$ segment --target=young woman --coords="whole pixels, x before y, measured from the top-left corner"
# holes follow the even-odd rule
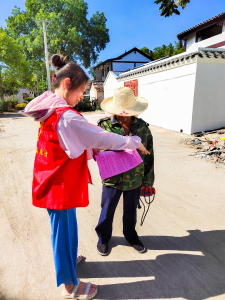
[[[97,293],[97,286],[93,284],[81,282],[76,276],[78,237],[76,215],[76,207],[84,207],[89,204],[88,195],[88,182],[91,183],[91,178],[86,161],[92,157],[93,153],[98,154],[95,148],[116,150],[125,149],[138,149],[147,155],[149,153],[141,143],[140,138],[136,136],[132,137],[125,137],[109,132],[89,123],[86,119],[73,108],[83,97],[88,78],[83,69],[73,62],[66,63],[64,56],[53,55],[51,61],[56,70],[54,77],[54,83],[55,93],[48,91],[31,101],[24,110],[24,114],[33,116],[35,120],[40,122],[34,168],[32,193],[33,201],[33,205],[39,207],[47,209],[50,217],[51,227],[51,235],[55,265],[57,286],[65,284],[62,294],[63,298],[88,299],[93,298]]]

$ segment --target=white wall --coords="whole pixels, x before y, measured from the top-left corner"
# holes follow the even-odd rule
[[[191,64],[157,73],[146,75],[138,78],[138,96],[145,97],[148,101],[149,105],[147,110],[140,115],[140,117],[150,124],[177,131],[183,130],[186,134],[191,132],[191,125],[195,83],[196,67],[196,63]],[[110,76],[105,80],[104,90],[105,98],[112,96],[116,88],[124,86],[124,82],[131,80],[129,79],[117,82],[115,75],[111,72]]]
[[[192,52],[197,51],[199,47],[203,47],[204,48],[209,47],[213,45],[218,43],[223,42],[225,41],[225,32],[224,32],[220,34],[207,39],[193,44],[187,49],[187,52]]]
[[[191,132],[205,131],[208,130],[220,128],[225,126],[225,63],[224,59],[219,58],[217,59],[206,59],[202,60],[198,57],[196,80],[196,84],[194,98],[193,114],[192,123],[192,127]]]
[[[143,55],[136,51],[136,52],[135,54],[133,50],[132,52],[124,56],[120,61],[136,61],[147,62],[151,61],[151,60],[147,58]]]
[[[144,97],[148,100],[149,105],[146,111],[139,116],[147,122],[154,125],[177,131],[183,130],[186,134],[191,132],[192,109],[193,105],[196,69],[196,63],[191,64],[157,73],[138,78],[138,95]]]
[[[113,72],[109,72],[106,79],[104,83],[104,99],[108,98],[113,96],[115,90],[119,87],[123,87],[124,85],[124,83],[122,82],[118,82],[117,79],[118,78]]]
[[[189,34],[187,39],[186,42],[186,52],[190,46],[191,47],[194,43],[195,45],[196,39],[196,32],[193,33],[190,34],[190,36]]]
[[[93,84],[91,85],[90,94],[90,99],[97,99],[97,90],[95,89]]]
[[[117,79],[116,75],[111,71],[104,84],[105,98],[112,96],[116,88],[123,87],[125,81],[138,79],[138,96],[145,97],[148,101],[149,105],[146,111],[139,116],[150,124],[176,131],[182,130],[184,133],[191,134],[196,132],[210,130],[225,127],[225,59],[219,58],[196,57],[192,60],[190,60],[184,64],[178,64],[168,69],[162,68],[157,71],[141,75],[137,77],[132,76],[130,71],[123,74],[131,75],[128,79],[121,78]],[[205,50],[199,47],[198,51]]]

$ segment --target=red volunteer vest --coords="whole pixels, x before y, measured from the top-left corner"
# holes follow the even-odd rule
[[[33,205],[37,207],[61,210],[79,207],[85,207],[89,204],[88,195],[88,182],[91,182],[90,174],[87,163],[87,152],[85,149],[84,153],[75,159],[70,159],[63,149],[61,148],[57,134],[57,123],[62,113],[69,109],[74,111],[79,114],[76,110],[66,107],[56,108],[54,112],[45,122],[41,122],[39,128],[37,144],[36,155],[34,164],[33,181],[32,191]]]

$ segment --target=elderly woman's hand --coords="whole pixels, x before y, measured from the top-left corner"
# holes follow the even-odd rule
[[[146,155],[151,153],[148,151],[147,150],[142,143],[137,149],[140,151],[141,151],[141,153]]]
[[[96,161],[95,155],[98,155],[100,151],[98,148],[94,148],[92,149],[93,153],[93,159]]]

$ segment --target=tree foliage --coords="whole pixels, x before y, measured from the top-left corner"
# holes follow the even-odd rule
[[[30,74],[29,64],[26,60],[24,56],[20,46],[15,39],[7,35],[6,31],[0,28],[0,62],[5,64],[3,65],[7,66],[3,68],[1,64],[0,69],[0,90],[1,98],[3,101],[4,90],[12,94],[21,84],[29,84],[30,80],[31,72]],[[9,92],[10,86],[9,82],[11,82],[11,91]]]
[[[4,95],[10,96],[18,93],[18,89],[20,86],[20,82],[18,82],[18,81],[15,74],[12,69],[6,69],[2,74],[2,83],[3,91]]]
[[[171,43],[167,46],[163,44],[161,47],[157,47],[152,50],[148,50],[150,49],[146,47],[139,49],[151,57],[155,60],[162,58],[166,56],[173,56],[183,52],[184,50],[184,48],[179,48],[179,42],[174,42],[174,45]]]
[[[189,2],[190,4],[190,0],[155,0],[154,3],[159,4],[160,4],[159,10],[161,11],[161,14],[159,15],[163,16],[168,17],[173,15],[174,14],[180,15],[180,11],[178,9],[180,6],[182,9],[186,8],[186,6]]]
[[[42,22],[38,22],[35,20],[44,20],[49,21],[47,31],[48,50],[50,55],[56,53],[67,55],[67,60],[80,60],[83,64],[85,68],[89,67],[91,63],[95,63],[97,59],[99,52],[104,49],[109,41],[108,29],[106,27],[106,19],[103,13],[97,11],[89,20],[87,19],[88,7],[87,3],[82,0],[26,0],[26,10],[22,11],[16,6],[11,15],[7,20],[7,30],[10,35],[18,40],[24,50],[26,57],[30,62],[33,69],[37,70],[44,66],[44,48]]]

